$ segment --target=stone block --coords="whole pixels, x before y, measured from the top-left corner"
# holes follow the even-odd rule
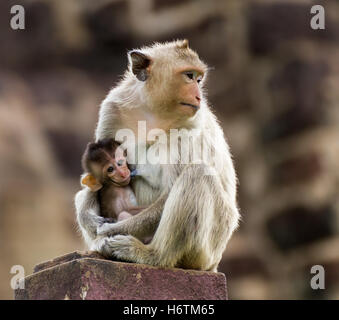
[[[74,252],[36,266],[33,274],[25,277],[25,289],[15,289],[15,300],[35,300],[39,299],[54,300],[64,299],[89,300],[197,300],[227,300],[226,281],[225,274],[173,268],[160,268],[146,265],[106,260],[98,254],[93,252],[82,253]]]

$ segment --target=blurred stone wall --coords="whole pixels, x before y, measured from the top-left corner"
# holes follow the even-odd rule
[[[230,242],[219,269],[227,274],[230,299],[339,298],[339,244],[338,227],[339,205],[339,98],[339,2],[332,0],[315,2],[306,0],[213,0],[96,0],[28,0],[24,1],[1,1],[0,6],[0,165],[0,298],[12,298],[9,271],[12,265],[23,265],[28,275],[36,263],[70,251],[84,248],[74,221],[73,195],[79,189],[80,159],[85,145],[92,139],[100,103],[126,67],[126,50],[156,41],[188,37],[191,45],[211,67],[208,87],[209,97],[231,146],[239,179],[239,203],[243,217],[239,229]],[[26,10],[26,30],[12,31],[9,25],[11,4],[23,4]],[[316,264],[324,265],[326,273],[326,290],[311,290],[309,283],[311,278],[310,267]],[[310,29],[310,9],[313,4],[323,4],[326,14],[326,30]]]

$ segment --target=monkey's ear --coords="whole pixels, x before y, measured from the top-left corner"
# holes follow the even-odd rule
[[[138,51],[132,51],[128,53],[130,58],[131,63],[131,67],[133,74],[135,74],[138,80],[142,81],[146,81],[148,77],[149,73],[149,67],[151,63],[151,59],[149,58],[144,54]]]
[[[103,187],[101,183],[91,174],[85,174],[81,179],[81,183],[83,186],[87,186],[93,192],[95,192],[99,190]]]
[[[176,45],[180,48],[183,49],[187,49],[189,47],[189,43],[188,39],[185,39],[181,41]]]

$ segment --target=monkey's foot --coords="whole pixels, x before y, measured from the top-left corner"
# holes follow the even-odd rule
[[[114,257],[118,259],[133,262],[140,262],[138,258],[138,253],[145,248],[144,244],[132,236],[128,235],[116,235],[118,236],[111,237],[105,240],[104,244],[102,246],[101,252],[106,256],[110,257]]]

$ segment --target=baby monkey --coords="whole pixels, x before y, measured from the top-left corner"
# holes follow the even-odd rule
[[[135,195],[130,185],[131,176],[131,172],[127,164],[126,155],[118,143],[113,139],[104,139],[97,142],[88,144],[82,159],[83,170],[87,173],[82,179],[81,183],[87,186],[94,192],[98,191],[98,198],[100,206],[100,215],[105,218],[105,222],[115,222],[127,219],[143,210],[145,208],[138,207]]]

